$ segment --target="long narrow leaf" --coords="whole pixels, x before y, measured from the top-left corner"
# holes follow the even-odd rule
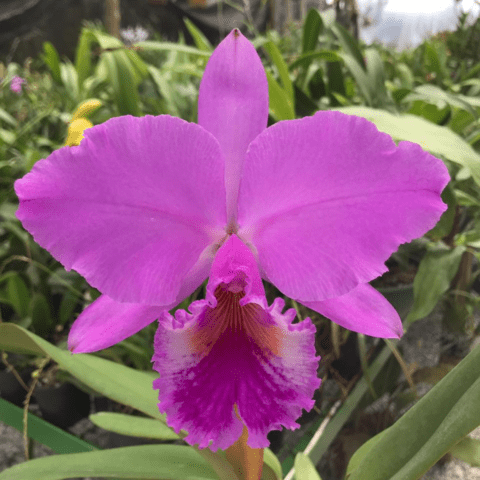
[[[159,51],[171,52],[172,51],[185,53],[208,58],[212,53],[207,51],[201,50],[197,48],[179,44],[167,42],[147,41],[142,41],[144,42],[139,42],[134,46],[140,50]]]
[[[0,328],[0,349],[12,352],[32,354],[50,357],[58,363],[62,369],[66,370],[86,385],[98,392],[120,403],[130,406],[164,422],[165,416],[159,413],[157,405],[158,401],[156,393],[151,386],[155,375],[145,372],[137,371],[122,365],[88,354],[74,354],[60,349],[34,334],[12,323],[1,323]]]
[[[87,442],[51,424],[29,412],[27,418],[28,432],[28,436],[38,442],[50,448],[55,452],[61,454],[78,453],[98,450],[98,447]],[[24,413],[23,409],[5,400],[0,398],[0,420],[22,432],[24,427],[23,422],[23,417]]]
[[[270,72],[266,71],[269,91],[269,106],[271,114],[278,120],[295,119],[295,114],[294,109],[289,97],[285,90],[281,87]]]
[[[304,23],[302,35],[302,53],[309,52],[315,50],[318,42],[318,38],[321,32],[324,28],[323,20],[318,10],[311,8],[308,13]]]
[[[380,106],[384,105],[388,97],[385,82],[385,74],[383,62],[377,49],[373,48],[366,49],[365,55],[367,63],[367,74],[369,81],[371,96],[374,106]]]
[[[366,67],[362,53],[357,42],[353,37],[344,27],[339,24],[335,22],[330,28],[335,35],[339,41],[344,51],[352,57],[359,66],[365,73]]]
[[[465,250],[465,246],[458,246],[451,250],[444,247],[429,251],[425,255],[420,263],[419,268],[414,280],[414,304],[405,321],[406,328],[413,322],[426,316],[433,310],[442,296],[448,289],[458,270],[462,256]]]
[[[289,69],[292,70],[299,67],[307,68],[313,60],[322,60],[330,62],[338,62],[342,60],[340,55],[334,51],[326,50],[319,50],[305,53],[296,58],[293,62],[289,64]]]
[[[158,420],[147,418],[111,412],[100,412],[89,416],[90,420],[96,425],[102,428],[119,434],[143,438],[147,438],[163,440],[173,440],[181,438],[162,422]]]
[[[320,476],[316,470],[314,465],[308,456],[302,453],[298,453],[295,459],[295,476],[296,480],[322,480]]]
[[[356,60],[352,55],[345,53],[340,53],[345,65],[350,72],[354,78],[357,85],[367,104],[367,105],[372,106],[373,104],[372,91],[372,87],[371,82],[367,74],[362,67]]]
[[[38,458],[15,466],[0,473],[0,480],[10,480],[14,479],[29,480],[59,480],[77,477],[108,477],[132,479],[189,480],[219,480],[214,471],[200,455],[191,447],[173,445],[149,445],[113,449],[93,452],[62,455],[60,459],[58,456]]]
[[[283,88],[288,96],[289,102],[294,109],[294,91],[288,68],[278,47],[271,40],[263,45],[265,49],[275,65],[278,71]]]
[[[184,18],[183,20],[187,28],[195,43],[196,47],[200,50],[211,53],[213,49],[212,45],[205,35],[202,32],[194,23],[187,18]]]
[[[56,82],[61,83],[60,61],[58,53],[54,46],[49,42],[44,42],[43,47],[44,52],[43,59],[49,68],[53,78]]]
[[[81,92],[85,79],[91,74],[92,67],[91,56],[91,44],[94,37],[89,29],[83,29],[80,36],[77,47],[76,51],[75,60],[75,68],[77,72],[78,80],[78,85]]]
[[[349,468],[348,480],[382,480],[386,479],[397,480],[416,480],[461,439],[480,424],[480,376],[480,347],[477,347],[439,382],[413,407],[391,427],[381,434],[381,438],[374,443],[354,469]]]

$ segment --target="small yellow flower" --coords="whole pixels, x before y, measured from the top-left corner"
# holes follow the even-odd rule
[[[71,122],[68,127],[68,131],[67,138],[64,144],[70,146],[75,146],[79,145],[83,137],[83,132],[88,128],[93,127],[93,125],[88,119],[84,118],[80,118]]]
[[[79,145],[83,137],[83,132],[88,128],[92,127],[93,125],[86,117],[102,105],[101,101],[97,99],[89,99],[80,104],[78,108],[75,111],[69,124],[68,129],[67,138],[64,145],[73,146]]]
[[[73,114],[72,118],[72,122],[80,118],[85,118],[87,117],[102,105],[101,101],[97,99],[89,99],[80,104]]]

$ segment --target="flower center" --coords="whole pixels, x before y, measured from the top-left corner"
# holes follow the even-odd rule
[[[239,302],[245,295],[246,280],[240,275],[228,284],[221,283],[214,292],[218,304],[213,308],[207,308],[203,316],[196,327],[191,340],[194,350],[202,356],[207,356],[217,342],[232,342],[233,346],[243,343],[247,340],[252,346],[255,351],[259,351],[268,358],[272,355],[279,355],[280,338],[279,336],[280,330],[271,319],[269,314],[259,304],[251,303],[242,306]]]

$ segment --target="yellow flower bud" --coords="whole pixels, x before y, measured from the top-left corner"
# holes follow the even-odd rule
[[[93,127],[93,125],[90,121],[85,118],[79,118],[74,120],[69,124],[67,138],[65,144],[69,146],[74,146],[79,145],[83,137],[83,132],[88,128]]]
[[[78,119],[87,117],[102,105],[101,101],[97,99],[90,99],[81,103],[75,111],[72,117],[72,122]]]

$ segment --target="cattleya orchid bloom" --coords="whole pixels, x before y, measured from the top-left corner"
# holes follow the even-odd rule
[[[387,270],[384,263],[400,244],[420,236],[433,227],[446,207],[439,196],[449,179],[444,163],[410,142],[395,143],[366,119],[324,110],[311,117],[280,122],[268,128],[268,88],[264,68],[252,44],[234,29],[211,55],[201,83],[198,104],[198,125],[170,116],[118,117],[86,130],[80,146],[58,149],[14,185],[21,204],[16,215],[35,239],[68,269],[75,269],[104,294],[77,318],[68,337],[71,352],[91,352],[113,345],[158,319],[159,325],[155,340],[154,367],[161,375],[153,384],[159,391],[160,407],[171,427],[188,431],[187,442],[215,450],[229,448],[247,429],[249,448],[268,447],[267,432],[284,427],[294,429],[302,409],[312,409],[314,391],[319,385],[314,344],[315,329],[310,319],[294,324],[295,310],[284,311],[284,299],[278,298],[269,306],[261,279],[271,282],[285,295],[349,329],[376,337],[401,337],[402,324],[394,308],[367,283]],[[196,290],[208,276],[206,297],[171,315],[167,312]]]

